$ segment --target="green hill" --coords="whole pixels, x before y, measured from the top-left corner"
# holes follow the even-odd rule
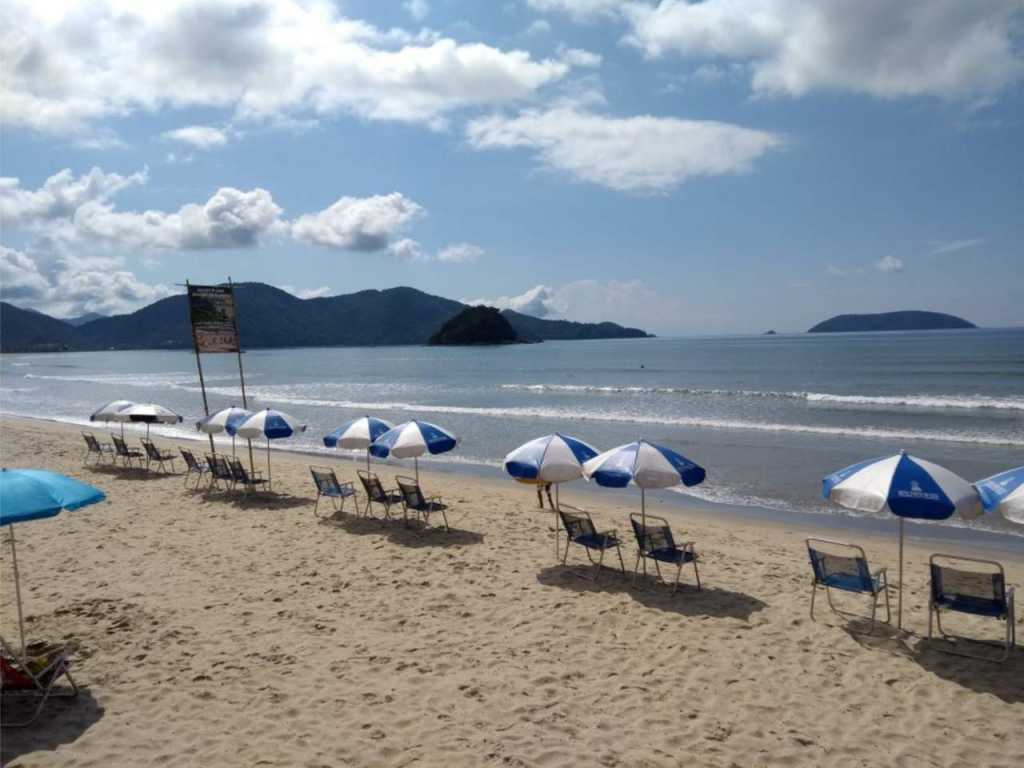
[[[516,343],[522,340],[509,322],[498,309],[486,306],[473,306],[465,309],[445,322],[437,332],[429,338],[430,345],[492,345]]]
[[[852,314],[838,315],[820,323],[809,329],[808,333],[855,332],[897,331],[977,328],[974,324],[961,318],[943,313],[924,311],[898,311],[894,312],[871,314]]]

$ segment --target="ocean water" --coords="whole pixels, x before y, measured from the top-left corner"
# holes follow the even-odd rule
[[[351,456],[322,448],[321,437],[346,419],[369,413],[395,423],[415,417],[435,422],[461,436],[455,452],[423,460],[437,466],[499,477],[502,456],[528,439],[557,430],[570,433],[604,449],[642,437],[674,448],[707,468],[706,483],[680,492],[711,502],[792,513],[847,515],[820,498],[822,476],[862,459],[905,450],[945,465],[972,481],[1024,462],[1024,329],[875,334],[797,335],[562,342],[491,348],[402,347],[259,350],[244,354],[250,408],[276,406],[310,425],[304,436],[279,443],[279,447]],[[185,424],[154,429],[167,436],[196,437],[194,421],[204,414],[193,353],[186,350],[6,355],[0,361],[0,411],[83,424],[99,405],[115,399],[158,402],[185,415]],[[203,361],[211,412],[242,401],[234,355],[205,355]],[[991,516],[968,525],[1021,536],[1024,529]]]

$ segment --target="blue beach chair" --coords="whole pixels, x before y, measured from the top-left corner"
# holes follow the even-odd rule
[[[824,588],[831,609],[839,615],[855,618],[868,618],[861,615],[840,610],[833,603],[831,590],[836,589],[847,592],[866,594],[872,597],[869,633],[873,633],[876,625],[876,614],[880,596],[885,595],[886,623],[890,623],[891,617],[886,568],[871,573],[864,550],[860,546],[831,540],[810,538],[806,540],[813,573],[810,615],[814,621],[815,598],[819,588]]]
[[[338,517],[344,510],[345,499],[352,498],[355,505],[355,489],[352,482],[340,482],[337,478],[335,472],[330,467],[320,466],[310,466],[310,471],[317,489],[317,495],[313,513],[318,517],[326,517],[318,515],[318,507],[321,497],[330,498],[334,509],[334,517]]]
[[[994,561],[934,553],[929,560],[931,578],[929,608],[929,639],[933,638],[933,617],[940,636],[951,643],[940,651],[982,660],[1002,662],[1006,660],[1016,641],[1014,590],[1006,586],[1005,573],[1001,564]],[[942,629],[941,616],[942,611],[962,613],[1001,620],[1006,623],[1005,639],[1001,644],[1003,653],[999,658],[957,650],[955,642],[970,639],[948,634]],[[961,563],[985,567],[981,569],[966,570],[961,567],[952,567]],[[972,640],[981,644],[993,644],[980,640]]]
[[[664,518],[653,515],[642,515],[638,513],[631,513],[630,520],[637,542],[638,549],[633,578],[635,582],[642,558],[646,558],[654,561],[658,579],[662,578],[660,568],[660,562],[677,566],[677,573],[673,586],[673,593],[678,589],[682,567],[687,564],[693,564],[698,592],[701,587],[694,542],[686,542],[681,545],[676,544],[668,521]]]
[[[561,564],[566,565],[570,545],[575,544],[585,548],[588,559],[597,569],[594,578],[594,582],[599,578],[605,554],[609,549],[614,549],[618,555],[621,573],[626,574],[621,552],[621,543],[615,530],[597,531],[590,514],[584,510],[561,503],[558,508],[558,513],[566,533],[567,538]],[[600,553],[597,561],[592,557],[593,550]]]

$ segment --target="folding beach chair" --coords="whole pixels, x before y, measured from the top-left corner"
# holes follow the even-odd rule
[[[170,464],[170,473],[174,473],[174,462],[177,457],[171,452],[163,452],[151,441],[147,439],[142,439],[141,442],[144,448],[146,456],[145,462],[145,466],[148,471],[151,464],[156,462],[161,472],[168,472],[165,466],[165,462]]]
[[[198,489],[203,480],[209,476],[212,482],[212,474],[208,466],[201,463],[191,451],[178,447],[186,466],[186,471],[184,480],[184,484],[187,488],[190,479],[195,475],[196,481],[193,489]]]
[[[693,542],[686,542],[680,545],[675,543],[668,521],[664,518],[649,514],[644,516],[639,513],[631,513],[630,520],[637,542],[638,550],[634,573],[635,582],[643,557],[654,561],[658,579],[662,578],[659,564],[663,562],[677,567],[677,573],[673,586],[673,593],[678,589],[682,567],[686,564],[693,564],[698,592],[701,588],[701,584],[697,562],[698,558]]]
[[[29,725],[37,719],[50,698],[68,698],[77,696],[78,688],[70,673],[69,649],[65,647],[51,649],[39,655],[25,656],[15,654],[8,644],[0,636],[0,693],[4,699],[27,698],[38,700],[29,718],[12,722],[5,717],[0,724],[4,727],[21,727]],[[69,687],[59,685],[62,678],[66,679]]]
[[[439,495],[429,497],[425,496],[415,478],[403,476],[396,476],[396,483],[401,493],[403,506],[403,516],[406,521],[408,520],[407,514],[410,509],[417,513],[417,517],[422,517],[424,525],[429,525],[429,516],[434,513],[440,512],[444,521],[444,527],[446,531],[450,531],[446,515],[447,506],[443,504]]]
[[[832,600],[831,590],[836,589],[848,592],[867,594],[872,597],[869,634],[875,630],[877,608],[880,596],[885,595],[886,623],[890,622],[891,618],[886,569],[882,568],[872,573],[869,568],[865,552],[860,546],[831,540],[810,538],[806,540],[813,572],[810,617],[814,620],[815,597],[819,588],[824,587],[831,610],[842,616],[862,619],[867,617],[837,609]],[[833,551],[826,551],[821,545]]]
[[[267,479],[262,478],[261,473],[257,471],[252,473],[247,470],[239,459],[232,457],[228,462],[235,486],[241,485],[247,491],[255,491],[259,489],[268,482]]]
[[[221,489],[223,483],[223,490],[234,490],[236,481],[231,469],[227,462],[223,457],[215,455],[207,455],[206,458],[211,477],[209,487]]]
[[[563,503],[558,506],[558,513],[566,533],[567,539],[561,563],[566,566],[570,543],[584,547],[589,561],[597,567],[594,578],[595,582],[599,577],[606,551],[614,548],[620,562],[620,569],[624,575],[625,570],[621,552],[621,543],[614,529],[601,532],[597,531],[589,512]],[[599,558],[595,563],[592,553],[593,549],[600,552]]]
[[[322,466],[310,466],[310,470],[317,489],[317,495],[313,513],[318,517],[318,505],[321,497],[327,497],[331,499],[335,518],[343,512],[345,500],[352,497],[354,506],[356,493],[353,482],[339,482],[333,469]]]
[[[135,449],[130,449],[122,438],[115,435],[111,435],[115,450],[116,457],[120,459],[123,465],[128,468],[134,468],[137,460],[139,469],[143,468],[143,462],[145,458],[141,452]]]
[[[367,497],[367,501],[364,510],[364,514],[371,514],[371,504],[375,503],[383,506],[385,518],[390,519],[390,506],[401,503],[403,499],[401,492],[397,489],[385,489],[378,476],[366,470],[356,470]]]
[[[933,616],[940,636],[952,644],[942,650],[948,653],[984,660],[1002,662],[1006,660],[1016,641],[1014,590],[1006,586],[1005,573],[1001,564],[994,561],[934,553],[929,560],[931,578],[929,608],[929,639],[933,638]],[[951,611],[992,618],[1006,622],[1006,632],[1004,641],[998,644],[990,641],[971,640],[980,644],[1001,645],[1003,653],[999,658],[957,650],[953,642],[972,639],[948,634],[943,629],[941,622],[941,611]],[[968,570],[952,566],[962,564],[987,567]]]
[[[91,457],[95,464],[99,464],[108,458],[113,462],[115,458],[114,446],[100,443],[92,433],[82,432],[87,448],[86,454],[83,459],[83,464],[88,464]]]

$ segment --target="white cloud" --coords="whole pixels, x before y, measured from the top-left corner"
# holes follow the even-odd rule
[[[720,122],[646,116],[622,118],[601,115],[569,104],[546,110],[527,110],[514,117],[495,115],[472,120],[466,128],[468,140],[474,149],[508,149],[520,147],[536,151],[543,167],[568,173],[576,178],[617,190],[652,193],[669,191],[692,177],[748,172],[756,158],[784,143],[778,135]]]
[[[162,136],[169,140],[185,144],[196,149],[207,150],[221,147],[227,144],[229,140],[229,135],[226,131],[212,126],[198,125],[193,125],[163,132]]]
[[[322,286],[315,288],[302,289],[287,285],[280,285],[281,289],[301,299],[309,299],[326,297],[332,294],[330,286]]]
[[[0,83],[0,120],[7,126],[25,126],[44,133],[79,136],[97,132],[97,122],[139,111],[156,112],[163,109],[218,108],[234,110],[237,119],[274,120],[352,114],[366,119],[404,121],[441,127],[448,115],[462,108],[506,104],[534,96],[539,89],[566,76],[570,66],[558,60],[535,60],[525,51],[500,49],[480,43],[462,44],[426,30],[416,34],[397,29],[384,31],[362,21],[341,17],[335,5],[325,0],[225,0],[134,3],[106,0],[76,6],[9,0],[0,14],[0,45],[5,54],[5,71]]]
[[[601,66],[603,60],[601,55],[590,51],[576,48],[571,48],[560,45],[558,51],[560,59],[569,65],[580,68],[597,68]]]
[[[0,177],[0,220],[4,227],[32,226],[70,216],[86,203],[106,201],[128,187],[146,184],[148,177],[147,169],[124,177],[95,167],[88,172],[76,178],[70,169],[65,169],[49,177],[38,190],[29,190],[22,187],[19,179],[12,177]]]
[[[160,211],[128,212],[116,211],[110,203],[88,202],[75,212],[73,221],[77,232],[87,237],[110,241],[126,246],[192,250],[199,249],[254,247],[263,235],[281,228],[281,208],[275,204],[269,191],[257,188],[247,191],[223,186],[203,205],[187,204],[172,214]]]
[[[328,208],[315,214],[302,215],[291,224],[292,236],[300,240],[331,248],[362,251],[377,251],[387,247],[391,239],[409,223],[424,214],[423,208],[396,191],[388,195],[381,195],[364,198],[342,197]]]
[[[454,263],[459,264],[476,262],[484,253],[483,249],[473,244],[463,242],[449,245],[439,251],[435,260],[445,263]]]
[[[940,255],[958,252],[964,250],[976,247],[985,243],[986,238],[971,238],[949,241],[936,241],[932,243],[931,255]]]
[[[550,23],[543,19],[536,19],[530,24],[526,30],[526,34],[530,36],[539,36],[548,34],[551,32],[552,28]]]
[[[799,96],[816,89],[848,90],[885,98],[922,95],[971,99],[988,96],[1024,77],[1024,61],[1013,37],[1020,21],[1021,0],[901,0],[865,0],[857,3],[846,0],[706,0],[697,4],[679,0],[664,0],[656,5],[634,2],[619,6],[631,28],[625,39],[653,59],[675,53],[687,57],[713,57],[749,62],[755,93]],[[569,0],[531,0],[531,4],[587,5]]]
[[[557,12],[566,14],[578,21],[593,21],[605,17],[613,17],[625,3],[625,0],[528,0],[528,5],[535,10],[542,12]]]
[[[418,21],[422,21],[428,16],[430,11],[429,4],[424,0],[407,0],[402,5],[414,20]]]
[[[388,248],[391,253],[402,260],[411,261],[421,261],[428,260],[422,246],[418,241],[408,238],[402,238],[390,244]]]
[[[646,329],[668,326],[681,313],[678,305],[639,279],[622,281],[583,279],[557,287],[538,285],[518,295],[468,300],[466,304],[484,304],[549,319],[559,318],[582,322],[595,322],[610,321]]]
[[[879,271],[887,273],[900,272],[904,271],[905,264],[902,259],[891,255],[887,255],[878,261],[875,266]]]
[[[22,252],[0,246],[0,298],[59,317],[76,316],[90,311],[107,315],[128,312],[180,291],[172,286],[145,283],[130,272],[120,268],[123,262],[119,259],[62,256],[55,261],[52,269],[44,271],[33,258]]]

